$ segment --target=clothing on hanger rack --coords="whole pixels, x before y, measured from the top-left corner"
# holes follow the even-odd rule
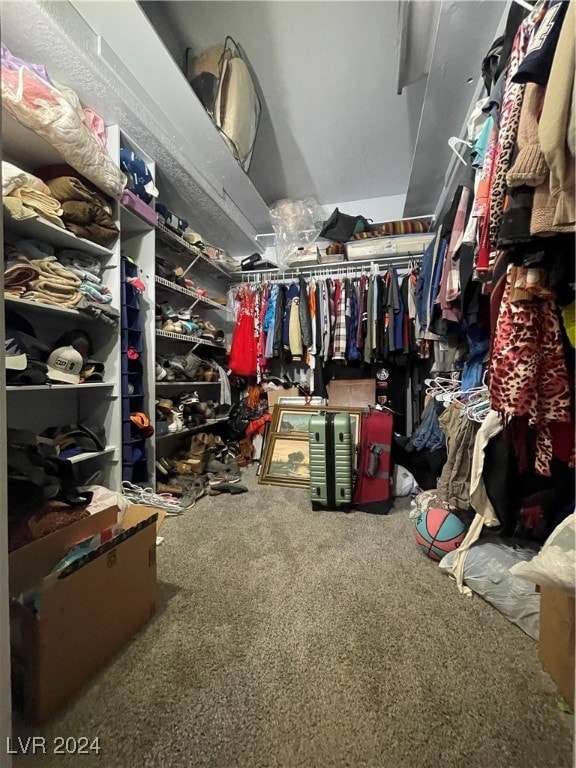
[[[419,328],[415,294],[418,275],[416,256],[411,255],[400,260],[392,257],[383,262],[365,264],[342,264],[329,268],[323,265],[280,274],[258,273],[243,277],[243,281],[231,294],[238,320],[232,343],[230,366],[235,373],[260,377],[263,372],[269,370],[272,360],[303,363],[313,375],[319,360],[323,366],[330,360],[366,363],[392,361],[410,355],[419,355]],[[256,282],[261,274],[264,282]]]

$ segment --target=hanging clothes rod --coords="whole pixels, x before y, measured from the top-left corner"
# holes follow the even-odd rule
[[[394,267],[405,269],[415,265],[421,254],[407,254],[405,255],[392,255],[371,260],[350,262],[336,262],[323,265],[294,267],[283,270],[278,269],[257,271],[249,271],[241,274],[241,283],[260,283],[264,282],[281,283],[302,277],[307,278],[318,277],[316,278],[360,277],[364,275],[379,274],[382,267],[386,270]]]

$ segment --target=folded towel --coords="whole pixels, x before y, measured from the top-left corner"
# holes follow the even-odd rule
[[[46,279],[40,279],[32,283],[32,290],[25,293],[25,299],[42,303],[69,308],[75,307],[80,301],[82,296],[81,292],[69,286],[56,283]]]
[[[106,286],[96,286],[93,284],[86,281],[83,281],[80,287],[81,292],[97,303],[102,304],[112,303],[112,295],[110,289]]]
[[[63,267],[58,262],[47,259],[32,259],[31,264],[38,269],[40,279],[45,279],[57,284],[78,290],[82,280],[71,272]]]

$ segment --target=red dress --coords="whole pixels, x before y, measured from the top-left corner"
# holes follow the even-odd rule
[[[248,288],[242,287],[237,295],[240,305],[237,322],[233,335],[229,359],[229,368],[234,374],[244,377],[256,376],[257,370],[258,340],[255,335],[255,316],[256,294]]]

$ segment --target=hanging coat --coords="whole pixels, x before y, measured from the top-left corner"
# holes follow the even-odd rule
[[[312,329],[310,307],[308,299],[308,290],[307,283],[301,275],[299,281],[300,300],[299,305],[299,319],[301,331],[302,344],[309,349],[312,343]]]

